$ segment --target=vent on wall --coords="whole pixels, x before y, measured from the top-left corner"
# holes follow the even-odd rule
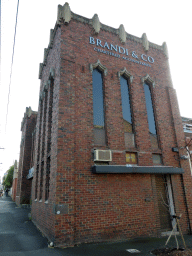
[[[94,150],[94,161],[108,161],[106,162],[112,161],[112,154],[111,150]]]

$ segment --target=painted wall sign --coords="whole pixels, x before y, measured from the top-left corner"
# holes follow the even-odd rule
[[[149,64],[153,64],[155,60],[154,59],[154,58],[145,54],[138,55],[135,50],[129,53],[128,49],[125,48],[117,45],[110,44],[107,42],[103,42],[99,39],[91,37],[89,37],[89,43],[95,46],[94,49],[94,51],[100,52],[117,58],[122,58],[122,59],[142,65],[150,67],[152,66]]]

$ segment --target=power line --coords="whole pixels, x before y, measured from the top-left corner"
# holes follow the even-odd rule
[[[11,64],[10,79],[9,85],[8,98],[7,109],[6,116],[5,131],[6,132],[7,121],[8,115],[9,100],[10,94],[11,81],[12,75],[12,70],[13,64],[14,54],[15,44],[16,34],[17,22],[18,14],[19,4],[19,0],[18,0],[17,7],[16,17],[15,28],[14,38],[13,47],[12,60]]]

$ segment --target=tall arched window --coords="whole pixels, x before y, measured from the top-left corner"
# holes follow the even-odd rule
[[[105,124],[105,117],[104,98],[103,78],[103,75],[106,75],[107,69],[101,64],[99,60],[94,64],[91,64],[90,67],[92,72],[93,90],[93,115],[94,135],[94,143],[97,145],[106,145]]]
[[[124,127],[124,131],[127,132],[131,133],[133,132],[132,121],[131,107],[130,100],[130,93],[128,81],[124,76],[121,76],[120,79],[121,91],[122,109],[123,117]]]
[[[128,72],[125,67],[122,71],[118,72],[118,75],[120,79],[121,95],[122,110],[123,122],[124,129],[125,145],[126,148],[131,148],[135,147],[135,142],[133,130],[133,122],[131,104],[130,89],[130,85],[132,82],[133,78],[129,72]]]
[[[42,93],[40,97],[39,108],[39,122],[38,139],[37,156],[36,174],[35,187],[35,199],[37,199],[38,195],[38,188],[40,176],[39,170],[40,158],[40,144],[41,140],[42,124],[42,120],[43,110],[43,106]]]
[[[151,145],[152,149],[158,149],[159,145],[158,144],[157,130],[156,126],[155,117],[154,111],[152,98],[151,91],[151,86],[153,86],[154,88],[155,84],[153,80],[152,80],[148,74],[142,79],[142,80],[144,88],[145,98],[146,106],[148,121],[149,131],[150,135]]]
[[[92,74],[93,82],[93,109],[94,127],[97,128],[104,128],[104,107],[103,90],[103,81],[102,74],[98,69],[94,69]]]
[[[149,130],[151,134],[155,135],[157,134],[156,129],[156,127],[154,113],[152,101],[150,88],[148,84],[146,83],[144,83],[145,100],[146,104],[147,114],[148,120]]]
[[[94,69],[92,74],[93,84],[93,114],[94,134],[94,143],[98,145],[104,145],[106,144],[105,131],[105,123],[104,106],[103,87],[103,79],[102,74],[98,69]]]

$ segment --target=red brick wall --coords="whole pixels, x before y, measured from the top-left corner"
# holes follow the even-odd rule
[[[31,191],[31,185],[32,181],[27,179],[27,176],[29,172],[31,160],[32,142],[32,133],[34,130],[36,123],[36,114],[31,113],[31,116],[27,116],[27,114],[24,118],[24,122],[22,128],[22,139],[20,149],[20,155],[18,171],[18,179],[17,184],[16,201],[17,205],[24,204],[28,204],[30,203]]]
[[[13,201],[16,201],[16,197],[17,183],[17,179],[16,177],[13,181],[12,188],[12,195],[11,196]]]
[[[58,117],[59,113],[58,108],[59,97],[60,81],[60,29],[58,29],[56,33],[55,38],[52,49],[50,50],[47,61],[47,64],[44,68],[42,76],[41,84],[40,93],[42,93],[45,82],[47,82],[50,75],[50,70],[52,67],[55,71],[55,76],[53,94],[53,112],[52,127],[51,150],[51,157],[50,180],[50,191],[49,196],[48,203],[45,203],[45,187],[46,177],[47,151],[44,155],[44,159],[42,159],[39,156],[39,163],[44,160],[44,167],[43,186],[42,201],[39,201],[40,188],[38,185],[37,198],[35,196],[35,190],[37,174],[36,171],[38,156],[42,155],[42,147],[40,147],[40,151],[38,151],[39,131],[40,108],[38,112],[36,131],[36,139],[35,154],[34,165],[35,169],[32,187],[32,217],[33,221],[51,241],[54,241],[55,233],[55,227],[56,223],[55,218],[55,207],[57,198],[56,195],[56,188],[57,166],[57,154],[58,150],[57,148],[58,126]],[[47,148],[48,137],[47,139],[48,129],[48,112],[45,117],[46,123],[45,138],[45,152]],[[48,91],[48,100],[49,102],[50,95]],[[41,133],[40,138],[41,140],[42,135]]]
[[[90,25],[72,19],[68,25],[62,25],[57,30],[53,47],[49,53],[47,63],[42,71],[41,92],[49,76],[50,67],[54,67],[55,71],[51,160],[50,187],[50,197],[46,204],[43,197],[41,202],[34,197],[36,173],[33,180],[32,213],[33,220],[49,239],[53,239],[56,245],[71,245],[82,242],[101,241],[112,239],[122,239],[130,237],[157,235],[160,231],[159,215],[155,190],[154,175],[146,174],[93,174],[90,169],[94,164],[92,152],[94,148],[101,148],[111,149],[113,153],[113,160],[110,165],[126,165],[125,150],[132,150],[138,152],[138,165],[143,166],[153,166],[152,153],[158,153],[162,155],[163,165],[168,166],[181,167],[177,153],[172,152],[172,147],[183,146],[183,139],[182,124],[170,76],[168,61],[162,50],[151,47],[146,53],[141,43],[128,38],[125,44],[121,43],[118,36],[114,33],[102,30],[96,35]],[[90,64],[96,63],[98,59],[107,69],[107,74],[104,78],[105,112],[106,125],[107,145],[101,147],[94,145],[93,134],[93,115],[92,74],[90,70]],[[133,76],[133,81],[130,86],[136,147],[133,149],[125,149],[121,102],[120,81],[117,73],[125,67]],[[154,58],[155,62],[149,67],[94,51],[94,46],[89,43],[89,36],[100,39],[103,43],[108,42],[128,49],[130,54],[133,50],[140,54],[145,54]],[[192,209],[192,204],[188,190],[191,183],[186,163],[181,162],[181,166],[185,168],[184,180],[185,192],[183,188],[183,181],[180,175],[172,175],[173,190],[176,212],[183,214],[182,222],[183,232],[188,232],[188,223],[187,207]],[[148,73],[155,83],[155,88],[151,87],[160,149],[152,150],[150,140],[142,79]],[[39,117],[38,115],[37,126],[37,143],[38,139]],[[192,219],[191,213],[188,209],[190,219]],[[55,213],[61,208],[60,214]],[[43,187],[45,187],[45,174]],[[37,164],[37,155],[35,164]]]

